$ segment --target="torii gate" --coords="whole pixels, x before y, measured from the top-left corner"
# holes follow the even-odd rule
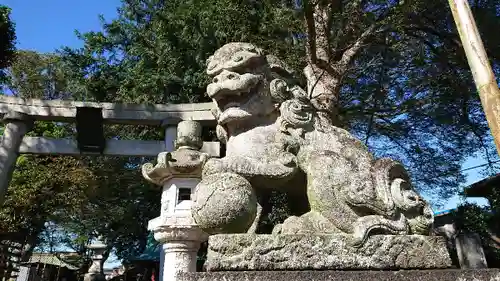
[[[34,99],[24,99],[8,96],[0,96],[0,114],[4,115],[3,120],[6,124],[0,145],[0,204],[2,204],[19,154],[64,155],[79,155],[83,154],[115,156],[157,156],[161,151],[174,151],[174,141],[176,137],[177,123],[182,120],[192,120],[200,122],[204,126],[215,127],[215,121],[211,111],[213,107],[212,103],[154,105],[144,105],[66,101],[56,100],[50,101]],[[165,141],[143,140],[126,140],[104,139],[102,123],[113,124],[161,126],[165,128]],[[38,120],[43,121],[76,122],[77,134],[77,139],[57,139],[41,137],[29,137],[24,135],[32,129],[33,122]],[[220,142],[204,142],[202,151],[216,157],[220,155]],[[91,134],[92,138],[84,137]]]

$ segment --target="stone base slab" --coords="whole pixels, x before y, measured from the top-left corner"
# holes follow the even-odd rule
[[[283,271],[225,272],[181,273],[178,275],[179,281],[361,281],[439,281],[495,281],[500,280],[500,270],[496,269],[491,269],[487,270],[420,270],[398,271]]]
[[[345,234],[311,235],[266,235],[244,234],[223,234],[210,236],[205,267],[207,271],[249,271],[258,270],[262,271],[283,270],[378,270],[417,269],[442,269],[451,267],[451,261],[444,237],[415,235],[376,235],[369,237],[361,247],[351,247],[352,236]]]

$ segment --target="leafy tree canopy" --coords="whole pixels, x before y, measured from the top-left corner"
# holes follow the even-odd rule
[[[110,21],[103,20],[102,30],[78,34],[85,44],[83,48],[61,50],[62,59],[71,70],[71,78],[79,83],[74,92],[76,99],[156,103],[205,101],[206,76],[204,72],[206,59],[220,46],[231,41],[248,41],[258,45],[281,58],[294,69],[303,86],[308,78],[302,75],[303,68],[310,65],[328,77],[326,85],[337,102],[340,119],[339,123],[364,141],[377,156],[389,156],[400,160],[408,167],[418,188],[429,195],[443,200],[450,196],[465,179],[460,169],[465,158],[480,152],[493,163],[496,158],[483,113],[452,17],[447,3],[422,0],[405,2],[385,1],[297,1],[275,0],[252,1],[216,0],[189,1],[129,0],[122,2],[117,19]],[[499,19],[494,11],[499,0],[486,0],[471,3],[493,64],[498,69],[498,40],[490,30],[500,27]]]
[[[4,5],[0,5],[0,82],[5,82],[5,74],[3,71],[3,69],[9,66],[13,58],[15,47],[15,42],[16,38],[15,34],[14,23],[11,21],[10,16],[11,9]]]

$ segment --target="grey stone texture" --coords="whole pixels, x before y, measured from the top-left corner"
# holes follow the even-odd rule
[[[226,143],[226,156],[220,159],[210,159],[203,167],[202,183],[197,188],[199,194],[216,194],[211,191],[223,186],[225,190],[219,190],[218,196],[223,206],[224,199],[239,195],[242,189],[226,187],[231,185],[242,186],[240,177],[232,176],[236,182],[231,184],[229,174],[239,175],[247,180],[253,192],[265,189],[274,189],[289,193],[298,193],[307,198],[307,208],[300,209],[300,215],[288,218],[272,232],[278,234],[341,233],[350,234],[353,238],[352,246],[361,247],[372,233],[397,235],[414,234],[429,235],[433,220],[433,213],[428,203],[415,191],[405,168],[398,162],[387,158],[375,159],[366,146],[347,131],[336,126],[321,104],[310,98],[310,94],[295,84],[286,66],[260,48],[248,43],[235,42],[224,45],[207,60],[207,72],[213,79],[207,87],[207,93],[216,106],[213,112],[217,122],[217,134],[220,140]],[[212,216],[224,207],[214,204],[210,205],[217,210],[209,212],[203,200],[193,204],[193,210],[205,208],[206,219],[200,212],[196,220],[202,228],[214,232],[213,224],[217,225],[218,233],[231,233],[235,221],[222,217]],[[231,205],[231,209],[247,213],[249,201],[240,201],[241,207]],[[253,224],[243,223],[250,233],[261,215],[257,212]],[[221,177],[225,177],[225,183],[221,186]],[[293,202],[303,206],[304,202]],[[233,214],[236,218],[244,214]]]
[[[8,111],[3,117],[3,122],[5,126],[3,134],[0,139],[0,205],[3,204],[4,198],[8,188],[15,166],[19,154],[19,150],[24,136],[31,130],[34,124],[34,120],[28,115],[20,112],[12,111]]]
[[[181,273],[178,277],[180,281],[496,281],[500,280],[500,272],[498,269],[480,270],[454,270],[425,270],[381,271],[269,271],[247,272],[243,271],[239,272],[215,272]]]
[[[177,137],[175,141],[175,151],[166,151],[158,154],[156,166],[151,163],[144,164],[141,168],[143,177],[147,180],[158,185],[163,185],[163,183],[174,177],[200,177],[202,172],[202,168],[206,161],[209,159],[210,155],[199,151],[203,144],[201,136],[201,125],[195,121],[187,120],[189,121],[182,121],[178,124]]]
[[[475,233],[463,233],[458,230],[452,215],[448,213],[436,216],[434,224],[434,233],[447,238],[447,243],[451,253],[453,254],[452,259],[456,259],[461,269],[475,269],[488,268],[486,257],[484,251],[479,235]]]
[[[35,137],[25,136],[19,148],[19,153],[24,154],[55,155],[78,156],[82,155],[82,153],[79,149],[76,141],[72,139],[55,139],[44,137]],[[106,142],[106,147],[102,154],[106,156],[132,156],[147,157],[156,156],[165,150],[165,141],[139,140],[122,140],[108,139]],[[201,151],[206,153],[213,157],[220,157],[220,144],[217,140],[213,142],[204,142]],[[84,154],[94,154],[96,153],[87,152]]]
[[[330,270],[334,269],[353,270],[386,269],[426,269],[451,268],[451,260],[447,251],[445,238],[436,236],[410,235],[374,235],[368,238],[362,247],[352,247],[352,235],[344,234],[320,235],[272,235],[232,234],[230,235],[214,235],[209,237],[209,246],[205,266],[207,271],[274,270]]]
[[[473,269],[488,268],[485,254],[482,245],[481,240],[479,235],[475,233],[460,233],[455,238],[455,243],[458,257],[461,268],[468,269]]]
[[[100,273],[86,273],[83,280],[86,281],[106,281],[106,278],[104,274]]]
[[[0,114],[5,114],[14,111],[20,112],[30,116],[37,120],[64,122],[74,122],[76,115],[76,108],[81,107],[93,107],[102,109],[102,117],[109,123],[159,126],[165,119],[172,119],[193,120],[201,122],[204,124],[214,124],[214,118],[211,112],[213,108],[213,103],[165,104],[134,104],[112,103],[83,102],[64,100],[52,100],[26,99],[5,95],[0,96]]]
[[[255,219],[257,212],[257,199],[250,184],[245,178],[233,173],[221,173],[207,176],[200,182],[192,197],[193,202],[192,213],[194,220],[198,225],[202,225],[204,230],[209,234],[222,232],[237,233],[246,232]],[[210,183],[205,186],[206,181]]]

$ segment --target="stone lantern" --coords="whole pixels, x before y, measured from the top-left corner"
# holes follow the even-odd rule
[[[203,145],[202,136],[202,129],[200,123],[193,121],[181,121],[177,127],[177,137],[175,141],[175,151],[169,152],[162,152],[158,156],[156,165],[149,163],[142,166],[142,172],[145,179],[162,187],[160,216],[149,221],[148,230],[152,231],[156,240],[163,244],[160,259],[160,280],[165,281],[177,280],[177,272],[196,272],[197,252],[201,243],[207,240],[208,236],[197,226],[191,215],[191,195],[200,180],[203,166],[210,156],[199,151]]]
[[[92,261],[92,264],[89,269],[87,274],[85,274],[84,281],[102,281],[106,280],[103,271],[102,265],[104,257],[103,256],[108,246],[102,242],[102,238],[101,237],[91,244],[86,247],[93,252],[91,257]]]

